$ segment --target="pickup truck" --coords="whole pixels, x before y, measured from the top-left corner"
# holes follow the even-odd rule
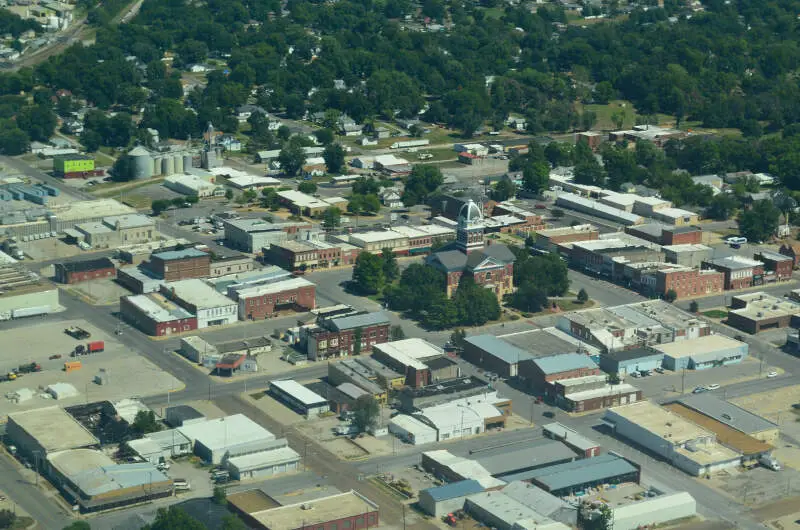
[[[76,326],[70,326],[64,330],[65,333],[77,340],[84,340],[92,336],[88,331]]]

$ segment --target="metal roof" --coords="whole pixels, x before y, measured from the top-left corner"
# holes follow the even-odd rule
[[[545,486],[551,491],[556,491],[589,483],[612,479],[621,475],[637,472],[637,468],[623,458],[607,453],[593,458],[584,459],[548,467],[532,471],[530,477]]]
[[[527,360],[533,358],[532,354],[508,343],[500,339],[493,335],[488,335],[484,334],[465,338],[466,342],[507,363],[512,364]]]
[[[535,506],[538,512],[548,517],[552,514],[563,509],[575,509],[561,499],[528,482],[515,481],[508,484],[502,491],[506,495],[528,506]]]
[[[426,493],[435,502],[453,499],[482,492],[483,488],[478,481],[472,479],[468,479],[436,487],[428,488],[419,493]]]
[[[166,261],[171,260],[184,259],[196,257],[211,257],[208,253],[192,248],[188,248],[190,249],[167,251],[153,254],[152,257]]]
[[[710,393],[694,394],[681,398],[678,402],[736,430],[749,434],[769,430],[777,429],[778,425],[716,396]]]
[[[338,331],[362,327],[368,327],[383,324],[389,324],[390,320],[386,314],[382,312],[373,312],[364,314],[341,317],[332,319],[330,323],[334,330]]]
[[[572,429],[557,422],[554,422],[543,426],[543,432],[548,433],[562,439],[571,446],[572,446],[585,451],[594,448],[598,448],[599,444],[581,435]]]
[[[489,471],[493,476],[501,478],[505,475],[512,474],[522,469],[545,467],[555,462],[562,462],[577,459],[577,454],[561,442],[552,440],[545,440],[545,442],[516,450],[509,451],[507,447],[502,450],[486,456],[480,456],[475,460]]]
[[[293,380],[277,380],[275,381],[270,381],[270,387],[275,388],[301,402],[306,406],[324,404],[328,403],[327,399],[306,388]]]
[[[537,358],[533,361],[545,375],[547,375],[584,368],[598,368],[592,359],[586,355],[575,353],[567,353],[545,357]]]
[[[169,477],[149,463],[134,463],[132,464],[120,464],[100,467],[70,476],[70,480],[87,496],[95,496],[117,490],[123,490],[136,487],[144,487],[150,484],[170,481]]]
[[[621,362],[639,359],[663,357],[663,352],[654,351],[644,348],[635,348],[628,350],[618,350],[610,352],[605,352],[601,354],[601,358],[604,357],[617,362]]]

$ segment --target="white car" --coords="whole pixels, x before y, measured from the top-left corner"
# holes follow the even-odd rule
[[[778,373],[775,371],[771,371],[767,374],[767,378],[773,378],[778,376]]]
[[[710,384],[712,385],[707,385],[706,388],[707,390],[712,391],[720,388],[720,385],[718,384]]]

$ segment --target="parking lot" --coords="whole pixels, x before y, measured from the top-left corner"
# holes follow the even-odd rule
[[[145,359],[127,349],[114,338],[84,320],[43,322],[23,327],[8,329],[3,332],[5,346],[3,363],[0,369],[3,375],[21,365],[35,362],[41,365],[42,371],[22,375],[17,380],[2,382],[2,393],[6,396],[24,388],[32,389],[35,395],[30,400],[15,403],[8,399],[0,400],[0,417],[13,412],[54,405],[52,398],[42,397],[42,389],[54,383],[65,382],[74,386],[80,395],[57,401],[58,405],[67,406],[90,401],[113,400],[157,394],[182,388],[181,382]],[[91,341],[104,341],[105,348],[103,352],[72,358],[70,354],[76,346],[85,344]],[[63,330],[70,326],[78,326],[92,334],[90,338],[80,341],[68,336]],[[81,369],[69,373],[63,371],[65,361],[81,360]],[[108,384],[100,385],[93,381],[102,369],[108,377]],[[58,354],[62,357],[50,359]]]

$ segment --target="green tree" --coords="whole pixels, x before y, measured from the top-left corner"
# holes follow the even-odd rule
[[[420,311],[421,322],[423,326],[433,330],[437,330],[448,329],[459,323],[459,312],[453,301],[447,298],[443,292],[433,292],[426,297],[425,302],[425,308]]]
[[[548,302],[546,292],[534,282],[525,282],[517,288],[517,290],[509,296],[508,301],[511,306],[521,311],[528,312],[538,312],[547,306]]]
[[[399,266],[395,255],[390,248],[383,248],[381,254],[381,258],[383,262],[383,270],[386,283],[390,283],[397,279],[400,273]]]
[[[80,139],[81,144],[87,152],[96,152],[102,145],[103,139],[101,134],[94,130],[90,129],[86,130],[81,134]]]
[[[480,326],[491,320],[497,320],[500,316],[501,310],[496,296],[494,292],[481,286],[477,285],[471,277],[462,277],[458,288],[453,298],[453,304],[455,305],[458,317],[458,323],[467,326]]]
[[[458,328],[451,333],[450,338],[450,343],[457,348],[463,348],[465,344],[466,334],[465,330],[462,328]]]
[[[31,140],[43,142],[47,142],[52,135],[57,125],[57,116],[51,109],[49,105],[40,104],[36,105],[23,107],[16,116],[16,122],[18,127],[27,133]]]
[[[278,161],[281,166],[281,170],[287,175],[292,176],[297,175],[306,161],[306,155],[301,143],[293,138],[284,145],[279,154]]]
[[[523,169],[523,189],[528,192],[536,194],[540,193],[548,188],[550,169],[545,161],[539,161],[537,162],[530,162],[525,165]],[[548,145],[556,144],[554,142]]]
[[[221,530],[247,530],[247,527],[243,521],[234,515],[228,514],[223,517]]]
[[[316,130],[313,134],[316,138],[321,144],[326,145],[331,144],[334,140],[334,135],[333,131],[329,128],[324,128]]]
[[[719,193],[713,197],[705,213],[706,217],[721,221],[729,219],[731,217],[738,205],[736,200],[730,193]]]
[[[403,327],[399,325],[391,326],[390,333],[390,341],[396,341],[405,339],[405,333]]]
[[[16,515],[13,511],[6,509],[0,509],[0,529],[12,528],[17,519]]]
[[[673,303],[677,298],[677,293],[674,289],[670,289],[665,293],[664,298],[664,300],[670,303]]]
[[[308,181],[303,181],[298,186],[298,191],[308,194],[313,194],[317,192],[318,186],[314,182]]]
[[[578,293],[577,297],[577,301],[582,304],[585,304],[589,299],[589,298],[588,294],[584,288],[581,288]]]
[[[752,242],[766,241],[772,237],[778,227],[781,213],[770,200],[755,201],[751,209],[740,214],[738,220],[739,229],[742,235]]]
[[[442,184],[444,180],[442,173],[438,167],[431,165],[418,165],[413,166],[411,174],[407,177],[402,198],[404,205],[411,206],[422,204],[427,200],[428,196],[434,193]]]
[[[692,313],[697,313],[699,310],[699,305],[697,301],[693,300],[692,300],[689,306],[689,311]]]
[[[212,499],[214,503],[219,505],[223,505],[223,506],[227,504],[227,492],[225,488],[220,486],[215,486],[213,490]]]
[[[359,327],[354,330],[353,339],[353,344],[352,351],[353,355],[360,355],[362,350],[363,332],[363,328]]]
[[[584,502],[579,506],[577,520],[577,525],[580,530],[611,530],[613,523],[613,515],[608,505],[601,502],[594,503]]]
[[[339,173],[344,166],[345,158],[345,152],[343,147],[338,144],[331,143],[325,147],[323,154],[328,173]]]
[[[377,425],[380,415],[380,408],[378,402],[371,393],[358,397],[352,407],[353,417],[352,421],[359,432],[364,432],[370,430]]]
[[[366,295],[375,294],[381,291],[385,284],[384,261],[380,256],[367,252],[363,252],[359,254],[353,270],[352,281],[357,291]]]
[[[196,519],[192,517],[182,508],[173,505],[168,508],[159,508],[154,522],[142,528],[142,530],[206,530],[205,525]]]
[[[0,153],[5,155],[12,156],[23,154],[29,149],[30,143],[30,139],[27,133],[19,128],[10,120],[0,120]]]
[[[516,185],[509,179],[505,178],[501,178],[495,185],[490,194],[490,198],[498,202],[502,202],[507,200],[516,196]]]
[[[152,212],[153,210],[153,215],[159,215],[163,212],[167,210],[171,205],[171,201],[164,199],[157,199],[152,201],[151,206]]]
[[[161,426],[156,419],[154,412],[150,410],[146,411],[140,410],[136,415],[133,423],[131,426],[132,430],[133,430],[141,435],[149,433],[156,432],[161,430]]]
[[[341,222],[341,211],[336,207],[331,207],[326,209],[323,213],[322,220],[322,225],[324,229],[328,230],[332,230],[340,226]]]
[[[234,193],[232,189],[231,188],[227,188],[225,192],[225,198],[228,200],[232,200],[234,196]]]

